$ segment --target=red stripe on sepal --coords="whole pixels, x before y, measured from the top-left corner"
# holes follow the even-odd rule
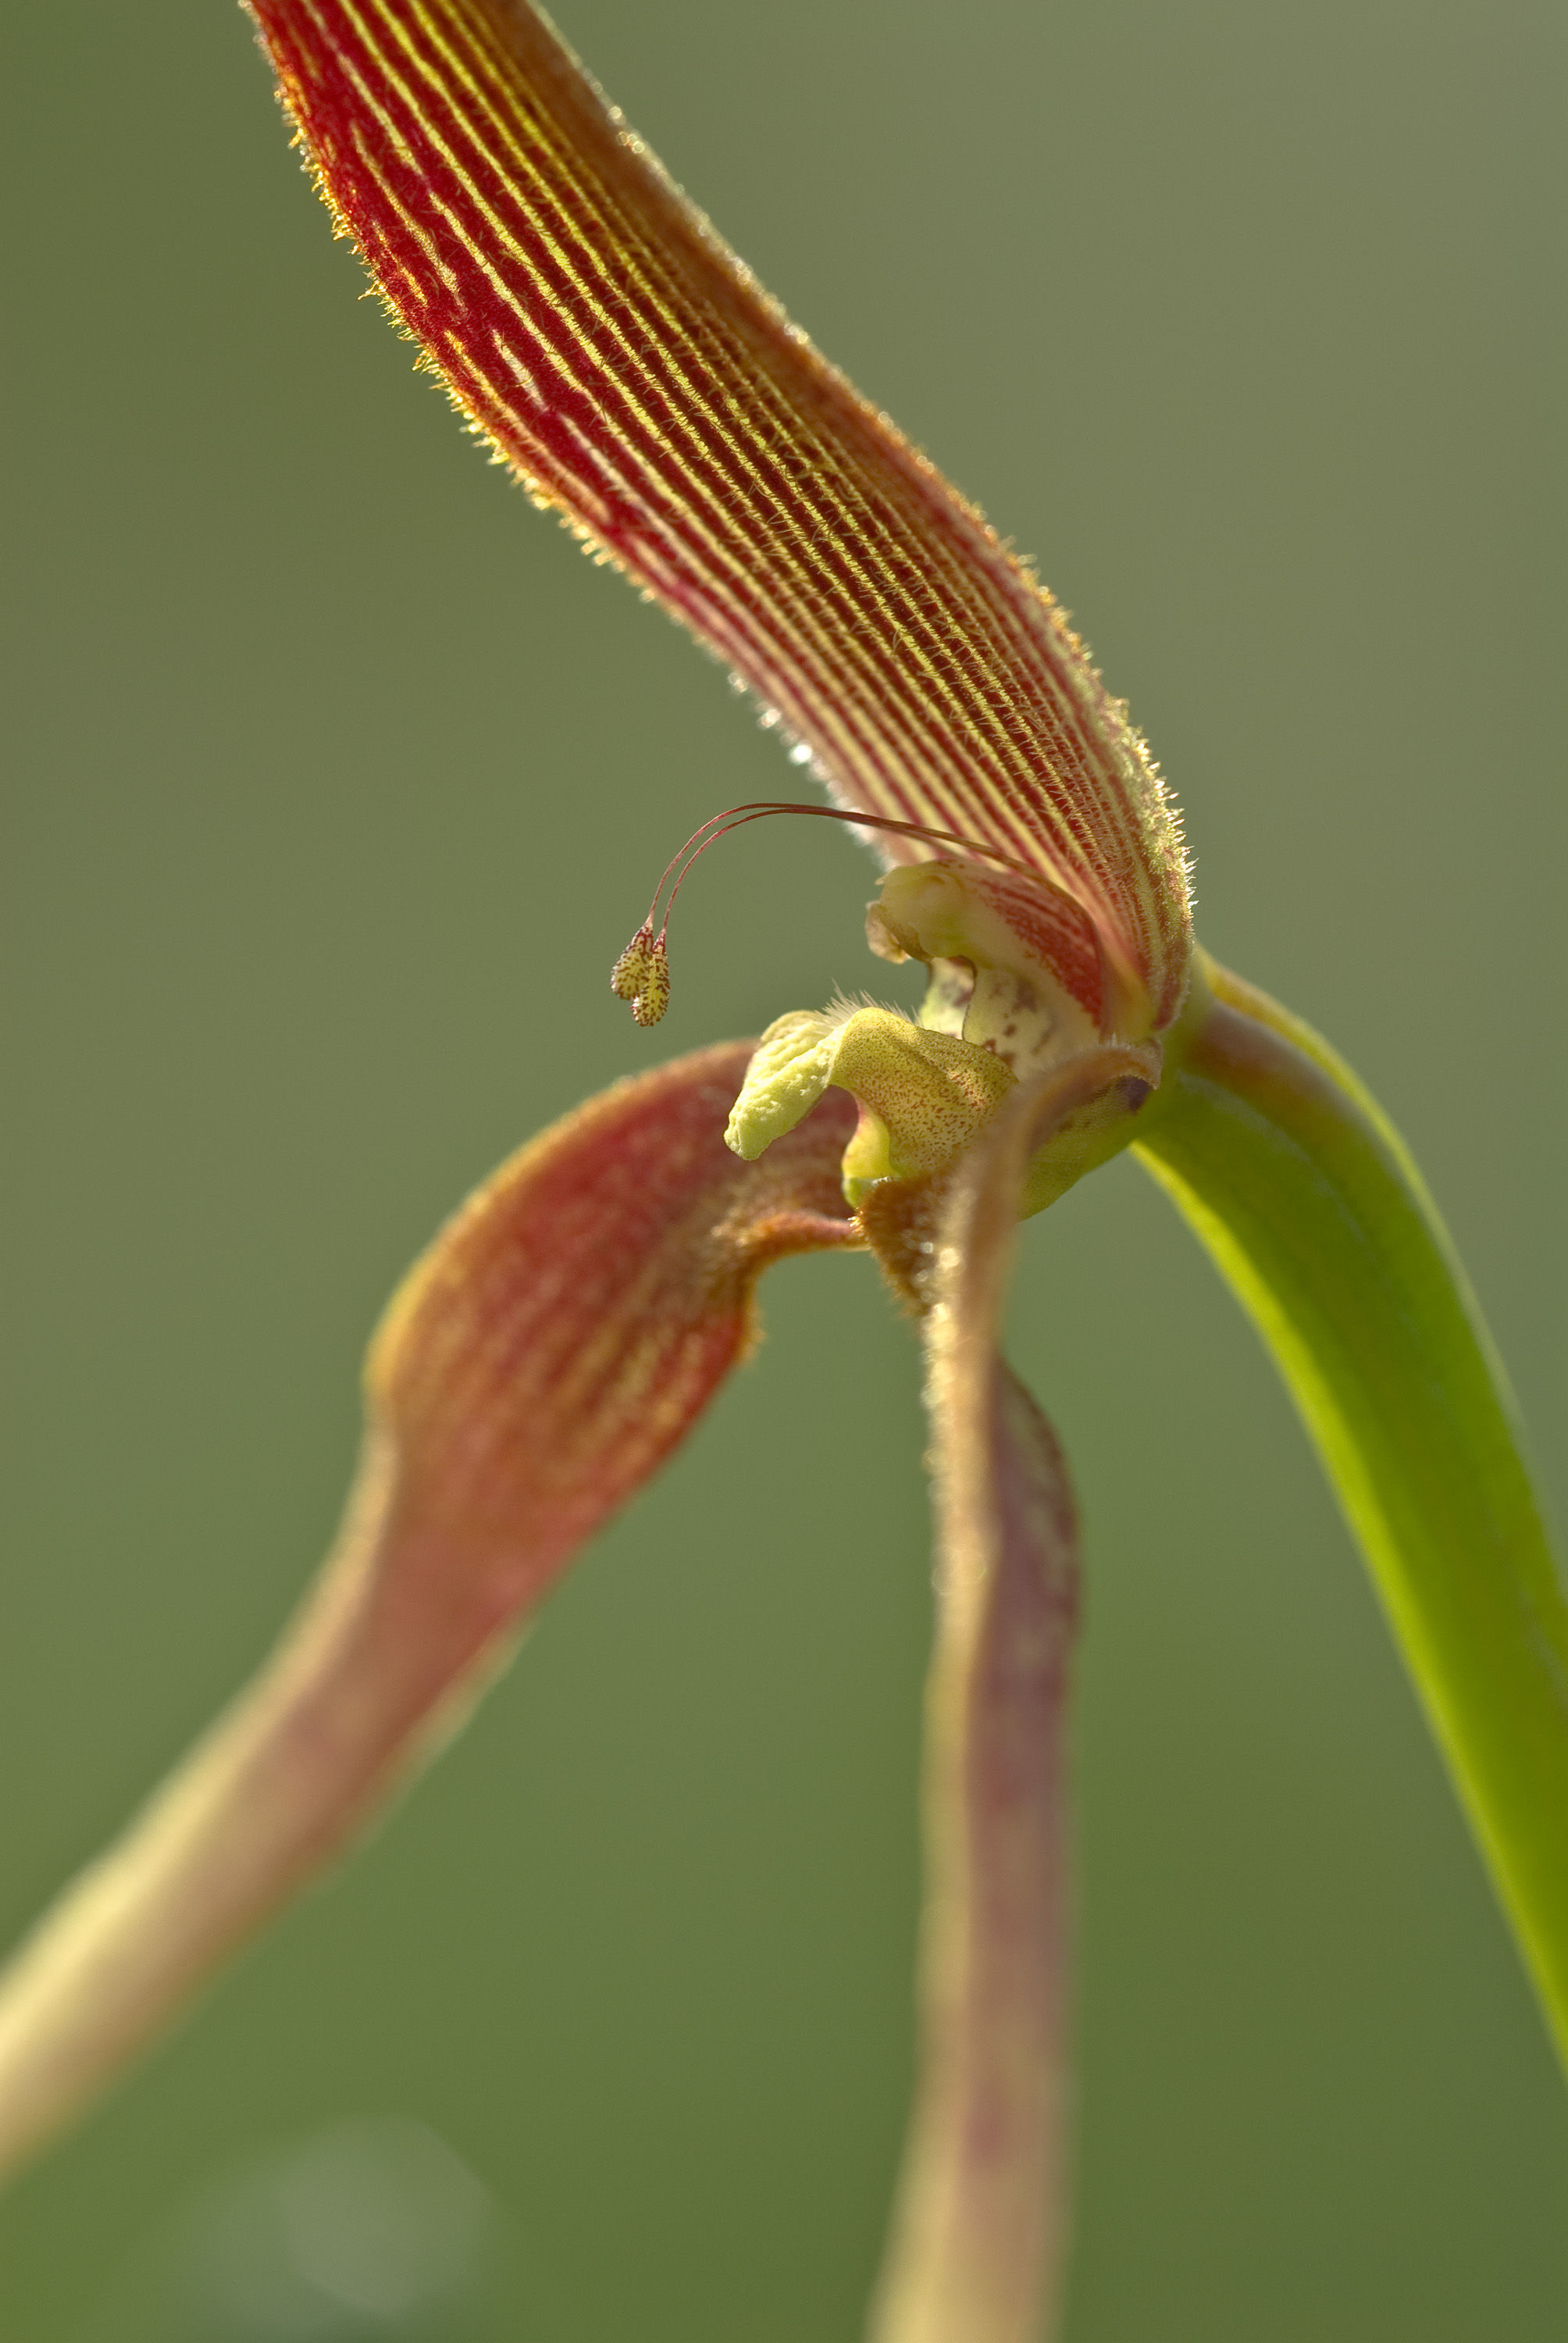
[[[457,398],[528,482],[678,613],[806,743],[839,803],[960,832],[1032,864],[1086,906],[1108,957],[1143,1000],[1142,1021],[1162,1027],[1180,1003],[1191,941],[1176,818],[1144,749],[1054,604],[963,500],[799,335],[681,196],[523,0],[250,0],[326,192],[397,313],[423,343]],[[889,857],[919,854],[910,843],[886,840]]]

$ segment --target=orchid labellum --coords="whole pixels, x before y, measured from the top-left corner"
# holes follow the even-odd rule
[[[1272,1348],[1362,1544],[1560,2046],[1568,2048],[1568,1619],[1487,1340],[1418,1175],[1380,1111],[1322,1041],[1196,948],[1177,817],[1147,749],[1049,595],[943,479],[792,327],[524,0],[251,0],[286,105],[334,217],[460,409],[525,486],[724,660],[828,797],[718,812],[675,859],[611,975],[639,1026],[657,1024],[670,993],[669,910],[692,865],[739,823],[807,814],[853,829],[883,866],[866,930],[872,953],[929,971],[917,1018],[865,1002],[788,1003],[758,1043],[725,1043],[630,1078],[528,1145],[467,1201],[396,1295],[370,1351],[364,1455],[337,1548],[270,1661],[118,1841],[47,1913],[0,1985],[0,2149],[15,2165],[75,2114],[244,1937],[334,1856],[456,1726],[568,1562],[682,1440],[750,1340],[759,1273],[790,1252],[869,1248],[925,1344],[940,1615],[929,1708],[921,2077],[871,2331],[880,2343],[1024,2343],[1051,2325],[1066,2225],[1064,1720],[1077,1594],[1074,1502],[1052,1433],[998,1353],[1015,1228],[1114,1153],[1131,1148],[1191,1222]]]

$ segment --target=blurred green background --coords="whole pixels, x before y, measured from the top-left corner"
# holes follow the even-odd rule
[[[10,4],[7,693],[4,1922],[14,1930],[112,1828],[260,1654],[331,1532],[355,1443],[357,1355],[383,1295],[461,1192],[518,1140],[625,1070],[883,977],[859,940],[869,865],[815,824],[764,826],[729,844],[684,898],[674,1011],[651,1041],[608,996],[605,975],[672,846],[716,806],[780,789],[779,755],[708,663],[488,469],[387,328],[291,157],[246,22],[221,0]],[[819,342],[1040,562],[1151,735],[1187,809],[1206,942],[1331,1033],[1402,1123],[1462,1242],[1563,1512],[1561,1049],[1560,36],[1545,1],[967,0],[559,0],[564,31],[670,166]],[[0,2210],[0,2334],[25,2342],[849,2343],[873,2268],[909,2077],[915,1747],[929,1574],[914,1354],[864,1262],[813,1261],[771,1280],[769,1342],[673,1468],[579,1568],[467,1736],[367,1849],[232,1971],[174,2039]],[[1081,2157],[1069,2343],[1547,2343],[1568,2328],[1568,2100],[1348,1540],[1255,1340],[1151,1185],[1123,1161],[1029,1232],[1013,1353],[1065,1432],[1088,1519],[1088,1624],[1081,1681]]]

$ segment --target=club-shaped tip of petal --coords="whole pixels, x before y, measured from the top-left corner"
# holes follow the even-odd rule
[[[667,944],[662,933],[655,937],[650,923],[645,922],[618,957],[611,971],[610,987],[616,997],[629,1003],[637,1024],[648,1028],[659,1022],[668,1010],[671,989]]]
[[[656,940],[649,953],[639,988],[631,1003],[634,1019],[640,1027],[650,1027],[659,1022],[667,1011],[671,993],[671,980],[665,940],[662,937]]]
[[[609,980],[612,994],[628,1003],[634,1001],[641,990],[651,961],[653,950],[653,932],[650,925],[645,922],[629,941],[614,963]]]

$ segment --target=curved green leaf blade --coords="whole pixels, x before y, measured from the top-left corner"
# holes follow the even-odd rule
[[[1136,1151],[1191,1224],[1238,1294],[1273,1353],[1360,1542],[1544,2003],[1560,2054],[1568,2064],[1568,1610],[1521,1448],[1507,1383],[1443,1227],[1402,1141],[1350,1070],[1308,1026],[1204,957],[1167,1078],[1142,1120]]]

